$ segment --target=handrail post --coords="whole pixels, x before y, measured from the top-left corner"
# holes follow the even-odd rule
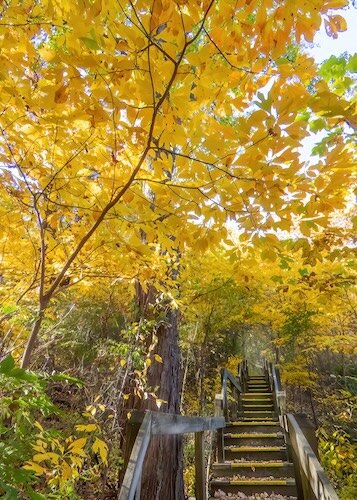
[[[123,468],[121,472],[121,480],[123,478],[128,465],[131,453],[136,439],[141,425],[141,423],[137,422],[133,422],[129,420],[127,424],[127,435],[125,443],[124,452],[124,459]]]
[[[196,500],[207,500],[206,488],[205,479],[205,467],[204,444],[204,432],[195,432],[195,488]]]
[[[138,481],[137,490],[136,488],[135,496],[135,500],[140,500],[141,496],[142,477],[142,470],[141,472]]]
[[[227,385],[227,370],[223,369],[221,372],[222,387],[223,407],[223,416],[225,417],[226,421],[229,419],[228,410],[228,404]]]
[[[217,461],[222,464],[225,460],[224,451],[224,436],[222,428],[218,428],[216,434],[216,439]],[[220,394],[216,394],[215,399],[215,417],[222,417],[223,415],[223,397],[222,393]]]
[[[288,414],[287,419],[290,442],[293,453],[293,460],[295,468],[298,493],[303,498],[315,500],[338,500],[338,497],[333,487],[329,481],[313,450],[305,437],[303,432],[296,419],[293,415]]]
[[[145,415],[140,427],[138,435],[133,447],[120,491],[119,490],[118,500],[133,500],[136,498],[140,498],[140,491],[142,468],[151,437],[152,429],[152,412],[145,413]]]

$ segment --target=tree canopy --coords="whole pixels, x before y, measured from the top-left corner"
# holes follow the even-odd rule
[[[215,371],[217,359],[226,363],[229,350],[238,351],[237,338],[262,338],[261,350],[283,352],[284,360],[305,372],[312,364],[310,353],[326,350],[348,356],[356,352],[355,339],[350,333],[356,317],[353,290],[355,270],[353,233],[357,222],[352,183],[355,165],[357,54],[330,55],[322,64],[315,61],[309,50],[319,29],[334,39],[348,28],[343,12],[354,7],[346,0],[81,0],[5,0],[0,9],[0,296],[2,300],[0,353],[20,358],[25,369],[54,346],[64,368],[71,370],[64,351],[71,344],[73,360],[81,353],[84,373],[85,359],[101,360],[102,349],[106,352],[105,381],[118,354],[123,383],[119,396],[123,399],[129,371],[134,378],[136,394],[155,394],[150,375],[162,355],[155,351],[158,331],[167,325],[169,309],[181,314],[180,346],[187,361],[187,377],[200,379],[200,411],[206,408],[205,374],[189,367],[190,348]],[[88,339],[92,339],[87,359],[83,353]],[[138,289],[147,302],[141,308]]]

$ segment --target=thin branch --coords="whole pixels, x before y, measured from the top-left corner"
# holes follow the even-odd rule
[[[227,57],[222,51],[209,34],[205,28],[204,31],[206,35],[210,41],[215,47],[219,53],[223,58],[229,65],[231,68],[248,73],[253,74],[261,74],[261,72],[255,72],[246,68],[240,67],[238,67],[234,65],[229,61]]]
[[[187,159],[192,161],[200,163],[206,166],[209,166],[218,170],[222,172],[230,177],[235,179],[249,182],[253,181],[258,182],[262,182],[262,180],[260,179],[249,177],[244,177],[238,176],[222,168],[217,166],[217,162],[222,159],[220,158],[215,162],[210,162],[181,153],[167,149],[164,147],[158,147],[157,149],[153,148],[154,151],[163,151],[169,154],[179,156]]]

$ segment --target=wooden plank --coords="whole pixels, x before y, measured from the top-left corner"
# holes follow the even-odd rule
[[[125,442],[124,455],[124,465],[123,469],[125,474],[126,470],[129,462],[133,447],[137,436],[142,422],[134,422],[130,420],[127,424],[127,430]]]
[[[215,397],[214,416],[215,418],[224,416],[223,415],[223,398],[222,394],[216,394]]]
[[[196,432],[195,435],[195,488],[196,500],[207,500],[206,488],[205,479],[205,467],[204,444],[204,432]]]
[[[216,458],[219,463],[223,463],[224,461],[224,435],[221,427],[217,429],[216,438],[216,454],[217,454]],[[222,394],[216,394],[215,399],[215,417],[221,417],[223,414],[223,398]]]
[[[151,437],[152,416],[150,412],[146,413],[142,423],[136,440],[135,441],[132,451],[124,477],[122,485],[118,496],[118,500],[135,500],[136,492],[140,485],[139,484],[141,477],[142,468],[146,453]]]
[[[304,476],[302,478],[303,483],[307,483],[318,500],[338,500],[338,497],[334,489],[328,479],[322,467],[297,422],[295,418],[292,414],[287,414],[287,420],[289,432],[289,439],[295,455],[298,461],[298,469],[300,469]]]
[[[243,392],[242,389],[242,388],[237,379],[227,370],[226,369],[227,373],[227,377],[231,383],[239,392],[239,393]]]
[[[228,397],[227,386],[228,380],[234,388],[238,391],[238,394],[242,393],[242,387],[238,381],[237,378],[233,376],[231,372],[230,373],[228,369],[223,369],[221,372],[222,387],[223,407],[223,413],[226,420],[229,420],[228,403]],[[238,399],[237,397],[237,401],[238,403]]]
[[[218,428],[216,437],[217,441],[217,462],[222,463],[226,462],[225,461],[224,439],[224,434],[222,430],[223,429],[219,429]]]
[[[276,409],[281,416],[285,413],[286,398],[286,394],[282,387],[280,376],[280,370],[273,365],[271,365],[271,371],[272,387],[274,395],[274,401]]]
[[[224,417],[194,417],[172,414],[156,412],[150,412],[152,418],[151,435],[158,435],[163,434],[167,435],[191,433],[215,430],[219,428],[225,427],[225,421]],[[131,418],[132,422],[140,422],[147,413],[134,411]]]
[[[174,434],[180,434],[196,432],[209,431],[224,427],[225,425],[225,419],[222,417],[213,418],[193,417],[187,417],[178,415],[162,414],[153,414],[152,434],[163,434],[167,435]]]
[[[223,410],[223,414],[226,420],[228,420],[228,406],[227,387],[227,370],[223,369],[221,373],[222,393]]]

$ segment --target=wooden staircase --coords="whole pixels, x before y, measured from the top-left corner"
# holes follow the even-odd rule
[[[221,369],[222,390],[215,398],[215,417],[186,416],[149,411],[147,412],[133,411],[128,424],[127,446],[124,453],[125,471],[117,500],[140,500],[141,482],[146,453],[152,437],[159,439],[172,435],[195,433],[195,500],[207,500],[208,488],[211,499],[232,500],[245,498],[247,500],[281,500],[285,499],[312,500],[339,500],[303,431],[294,415],[285,412],[285,394],[281,384],[279,369],[265,360],[263,374],[249,374],[246,360],[238,365],[238,375],[234,375],[226,368]],[[206,479],[205,442],[204,433],[214,431],[216,435],[217,462],[212,465],[210,480],[208,486]],[[170,495],[165,491],[160,500],[177,497],[173,490]],[[142,495],[142,500],[153,500],[147,498]]]
[[[279,499],[284,498],[293,499],[297,497],[293,463],[289,460],[284,431],[280,426],[277,409],[275,407],[273,393],[266,374],[247,376],[244,386],[244,391],[241,395],[236,419],[227,421],[223,434],[222,454],[223,460],[212,465],[211,478],[209,488],[211,497],[224,499],[245,498],[264,498]]]

